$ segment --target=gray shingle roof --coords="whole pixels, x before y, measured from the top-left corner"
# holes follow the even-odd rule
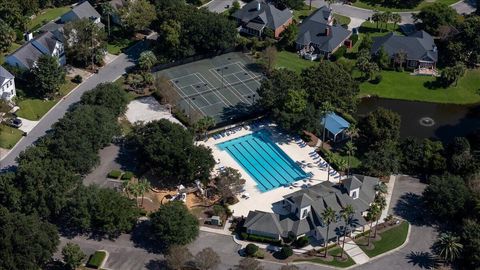
[[[345,188],[349,191],[359,188],[362,186],[362,182],[355,176],[351,176],[343,181],[343,184]]]
[[[5,81],[9,80],[14,78],[14,76],[2,66],[0,66],[0,86],[3,85]]]
[[[267,3],[263,0],[254,0],[244,6],[239,10],[232,14],[233,17],[240,20],[245,24],[253,21],[257,23],[264,24],[268,28],[274,30],[283,25],[290,19],[292,18],[292,12],[288,9],[281,10],[277,9],[274,5]],[[260,10],[257,9],[259,3],[260,5]]]
[[[16,57],[25,67],[32,68],[34,63],[38,60],[39,57],[43,55],[43,52],[33,45],[33,41],[37,41],[50,51],[52,54],[55,47],[55,43],[59,40],[50,32],[44,32],[29,42],[28,42],[23,45],[10,55]]]
[[[329,53],[331,52],[340,45],[351,35],[351,31],[337,25],[328,26],[327,21],[330,11],[327,7],[322,7],[313,13],[303,21],[299,28],[299,33],[297,37],[296,43],[305,46],[311,45],[311,43],[318,44],[320,50]]]
[[[433,37],[423,30],[415,32],[408,36],[401,36],[397,35],[392,32],[386,35],[381,37],[377,37],[373,38],[373,43],[371,52],[374,54],[378,52],[382,46],[387,53],[391,58],[395,54],[402,50],[406,52],[408,60],[425,60],[437,62],[438,58],[438,53],[434,42]]]
[[[100,14],[94,9],[88,1],[85,1],[81,3],[72,8],[72,10],[71,10],[63,15],[62,15],[61,19],[63,23],[65,23],[72,20],[65,19],[71,16],[76,19],[73,20],[78,20],[86,18],[100,18]]]
[[[282,235],[283,229],[279,221],[279,217],[277,214],[264,212],[260,211],[250,211],[245,221],[244,226],[245,227],[252,230],[264,232],[269,232],[275,234]]]

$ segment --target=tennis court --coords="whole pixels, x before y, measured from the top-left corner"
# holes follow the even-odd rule
[[[226,54],[190,63],[159,71],[156,75],[163,75],[167,77],[173,86],[178,96],[177,105],[184,111],[186,115],[195,120],[207,116],[213,117],[219,123],[231,121],[250,112],[254,103],[258,98],[257,89],[259,88],[262,77],[259,67],[255,64],[244,54],[236,52]]]

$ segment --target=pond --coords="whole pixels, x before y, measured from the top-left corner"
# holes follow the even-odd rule
[[[362,99],[358,107],[357,116],[361,117],[374,110],[379,107],[382,107],[397,112],[401,117],[401,137],[433,138],[448,142],[453,138],[459,136],[465,136],[477,129],[480,129],[480,104],[472,105],[458,105],[421,102],[406,101],[371,97]]]

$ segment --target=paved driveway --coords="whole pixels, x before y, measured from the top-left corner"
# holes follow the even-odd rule
[[[398,176],[392,197],[392,205],[396,205],[390,211],[396,215],[403,217],[411,223],[411,232],[408,244],[400,250],[391,254],[372,261],[364,265],[356,267],[355,269],[368,270],[383,270],[387,269],[392,270],[415,269],[428,269],[432,266],[433,258],[430,252],[430,248],[436,238],[436,231],[425,218],[427,216],[422,209],[421,204],[420,196],[426,185],[421,183],[416,179],[406,176]]]
[[[207,8],[209,11],[217,13],[221,13],[229,9],[226,7],[232,7],[234,0],[213,0],[211,1],[205,5],[203,7]],[[239,3],[243,4],[242,2]]]

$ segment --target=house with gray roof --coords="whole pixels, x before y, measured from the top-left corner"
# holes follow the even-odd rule
[[[373,43],[371,51],[373,55],[378,53],[382,47],[387,54],[388,54],[393,61],[396,54],[403,51],[406,55],[405,66],[410,69],[421,68],[429,68],[434,69],[438,60],[438,52],[432,36],[425,31],[421,30],[413,33],[407,36],[398,35],[392,32],[380,37],[373,38]]]
[[[3,99],[8,101],[12,100],[12,98],[16,96],[16,91],[14,78],[15,78],[11,73],[4,68],[4,67],[0,66],[0,99]]]
[[[231,15],[236,19],[239,25],[239,31],[243,33],[255,36],[262,36],[266,28],[272,30],[275,38],[279,38],[280,34],[293,22],[293,14],[291,10],[287,9],[281,10],[277,9],[274,5],[269,3],[264,0],[255,0],[248,3]]]
[[[334,24],[333,12],[330,8],[323,6],[304,19],[300,25],[296,42],[296,46],[301,55],[311,54],[321,55],[325,57],[328,57],[344,44],[345,41],[351,36],[352,32],[339,25]]]
[[[64,24],[68,23],[69,22],[75,21],[87,18],[97,24],[101,24],[100,20],[101,16],[93,7],[88,1],[85,1],[80,3],[75,6],[69,11],[61,16],[60,18],[60,22]]]
[[[276,239],[280,239],[292,235],[297,238],[303,236],[308,236],[313,238],[318,241],[323,243],[332,241],[343,235],[345,231],[351,231],[363,227],[367,222],[364,217],[368,209],[375,198],[376,192],[376,187],[379,183],[379,179],[372,177],[360,175],[354,175],[337,184],[326,181],[292,193],[283,197],[284,198],[280,203],[285,211],[281,213],[271,213],[260,211],[250,211],[243,225],[247,233],[264,236]],[[344,221],[340,216],[342,209],[351,204],[355,211],[352,217],[350,224],[346,225]],[[336,212],[337,216],[336,220],[329,226],[323,221],[322,214],[327,208],[331,208]]]
[[[14,52],[6,57],[5,62],[9,65],[24,69],[30,69],[35,66],[37,61],[40,56],[44,55],[48,55],[53,56],[58,58],[59,62],[62,66],[66,64],[64,45],[53,33],[49,32],[44,32],[31,40],[27,42],[19,48]]]

